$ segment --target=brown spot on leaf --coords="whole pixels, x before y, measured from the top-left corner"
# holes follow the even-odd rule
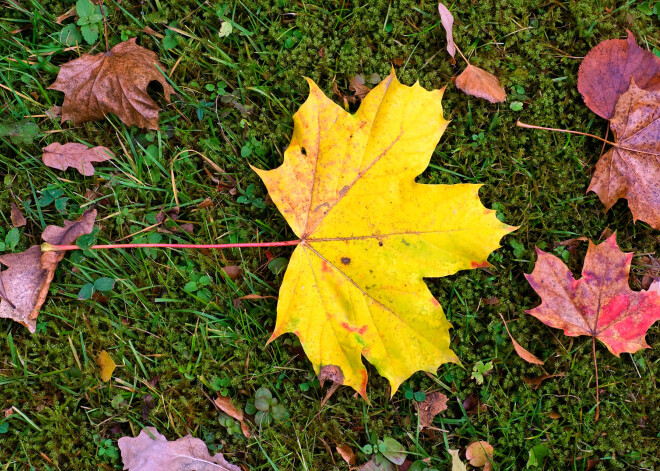
[[[341,261],[344,265],[349,265],[351,263],[351,259],[348,257],[343,257],[342,256]]]

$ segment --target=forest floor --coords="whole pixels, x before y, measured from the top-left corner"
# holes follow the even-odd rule
[[[526,469],[531,449],[541,445],[549,454],[535,469],[660,469],[660,395],[655,379],[660,373],[660,325],[652,326],[646,339],[652,348],[615,358],[602,344],[596,346],[600,378],[600,418],[596,421],[596,393],[591,338],[566,336],[524,313],[541,302],[524,278],[536,261],[535,246],[562,256],[574,273],[580,272],[587,244],[566,249],[556,243],[583,236],[598,241],[609,228],[624,251],[635,251],[630,286],[639,290],[646,268],[642,254],[659,253],[659,234],[641,221],[635,224],[624,200],[607,213],[595,193],[585,194],[603,144],[587,137],[517,128],[516,121],[605,135],[608,123],[587,109],[576,87],[579,60],[603,39],[625,37],[628,28],[642,47],[657,51],[659,19],[640,12],[638,2],[493,0],[452,2],[455,41],[472,63],[497,75],[510,96],[499,106],[461,93],[452,83],[465,64],[451,65],[435,2],[422,0],[319,1],[251,0],[221,2],[192,0],[105,1],[110,46],[131,38],[158,54],[178,92],[168,104],[156,86],[151,94],[162,106],[159,132],[127,127],[115,116],[78,126],[47,117],[45,111],[63,101],[62,93],[45,88],[55,80],[60,65],[84,53],[105,50],[103,34],[93,43],[71,48],[61,42],[61,31],[76,19],[55,20],[76,5],[68,0],[4,0],[0,17],[0,103],[3,121],[30,120],[40,128],[32,144],[0,140],[0,239],[11,252],[39,243],[44,226],[76,218],[93,203],[99,211],[97,241],[217,243],[289,240],[295,237],[250,166],[272,169],[280,165],[293,128],[292,115],[308,96],[307,76],[340,105],[353,77],[385,78],[393,67],[402,83],[433,89],[445,87],[444,110],[451,122],[420,181],[430,183],[480,183],[482,201],[506,223],[519,227],[489,259],[494,268],[465,271],[427,283],[453,325],[451,346],[464,364],[441,366],[436,377],[416,372],[390,400],[388,383],[369,365],[368,404],[344,386],[321,408],[328,386],[322,389],[296,338],[289,333],[266,346],[277,316],[275,299],[235,299],[248,295],[277,296],[290,249],[206,251],[152,249],[73,253],[61,263],[34,333],[7,319],[0,320],[0,427],[0,470],[79,470],[122,469],[116,439],[153,425],[171,440],[191,433],[233,462],[255,470],[308,470],[349,469],[334,447],[348,443],[361,465],[369,459],[362,447],[386,436],[402,442],[411,458],[429,458],[432,469],[450,469],[448,448],[464,450],[471,441],[486,440],[495,447],[495,470]],[[288,412],[288,419],[255,425],[250,439],[213,407],[212,399],[221,393],[243,407],[259,388],[268,388]],[[108,146],[117,159],[99,165],[93,178],[44,167],[40,149],[55,141]],[[418,432],[415,399],[435,389],[449,395],[449,408],[435,419],[434,427]],[[512,336],[546,363],[543,367],[527,364],[516,355],[499,315],[508,320]],[[81,287],[104,276],[116,280],[113,290],[80,300]],[[110,382],[102,382],[95,360],[104,349],[118,365]],[[10,235],[10,202],[21,207],[29,224]],[[180,217],[156,227],[158,213],[178,205]],[[494,365],[479,385],[470,373],[490,362]],[[240,265],[244,276],[230,281],[221,267]],[[523,379],[558,374],[534,388]],[[170,230],[190,221],[194,234]]]

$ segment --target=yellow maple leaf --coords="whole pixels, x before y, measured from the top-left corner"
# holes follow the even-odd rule
[[[434,185],[416,183],[414,179],[424,171],[448,121],[444,119],[441,101],[443,90],[426,91],[417,83],[412,88],[401,84],[393,72],[365,97],[358,111],[352,116],[325,96],[315,83],[309,79],[310,96],[294,116],[294,132],[282,165],[271,171],[255,169],[264,182],[271,197],[301,241],[292,255],[280,290],[276,326],[270,341],[284,333],[293,331],[298,337],[317,374],[326,366],[341,369],[332,379],[354,388],[366,399],[367,373],[360,356],[364,356],[391,384],[392,395],[412,373],[422,369],[434,374],[442,363],[459,361],[449,347],[450,324],[422,278],[447,276],[463,269],[487,266],[487,256],[498,247],[501,237],[513,230],[480,203],[476,184]]]

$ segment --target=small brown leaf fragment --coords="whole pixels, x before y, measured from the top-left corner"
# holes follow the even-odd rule
[[[457,78],[455,82],[456,86],[466,94],[485,99],[493,104],[506,101],[506,94],[497,77],[482,69],[469,64],[466,68]]]
[[[99,355],[96,361],[98,366],[100,367],[100,375],[103,382],[109,382],[112,377],[112,374],[117,366],[110,356],[104,349]]]
[[[249,426],[245,423],[243,414],[242,410],[234,406],[230,398],[219,395],[214,401],[214,404],[223,412],[236,420],[240,423],[242,432],[247,439],[251,436],[249,429]]]
[[[363,75],[357,75],[351,79],[349,85],[349,90],[354,91],[354,96],[360,100],[360,102],[367,95],[372,89],[365,85],[365,80]]]
[[[551,419],[556,420],[561,418],[562,417],[561,414],[555,411],[552,411],[548,413],[548,417]]]
[[[222,267],[222,271],[226,274],[228,278],[235,281],[236,280],[242,277],[243,273],[242,269],[238,266],[234,265],[230,265],[228,266]]]
[[[321,403],[322,408],[329,399],[339,387],[344,384],[344,376],[341,368],[335,365],[325,365],[321,367],[318,376],[319,381],[322,388],[326,380],[329,380],[333,383]]]
[[[2,282],[8,299],[0,300],[0,318],[9,318],[24,325],[33,334],[36,330],[36,323],[40,309],[45,300],[58,263],[63,259],[65,252],[61,251],[42,252],[41,246],[32,246],[26,252],[0,255],[0,262],[9,268],[2,273]],[[72,244],[81,235],[90,233],[93,228],[97,210],[86,210],[77,222],[65,221],[64,227],[52,226],[47,226],[42,235],[43,240],[54,245],[65,245]]]
[[[515,351],[521,358],[529,363],[542,365],[545,363],[539,359],[534,355],[523,347],[514,339],[509,330],[506,322],[501,314],[499,314],[504,324],[506,330],[514,346]]]
[[[546,380],[555,377],[564,377],[566,373],[560,373],[556,374],[548,375],[548,374],[540,376],[536,378],[522,378],[528,385],[533,386],[535,390]]]
[[[56,18],[56,24],[62,24],[63,21],[69,18],[77,16],[76,15],[76,6],[72,7],[64,13],[57,17]]]
[[[415,404],[418,411],[420,430],[426,427],[432,426],[433,420],[439,413],[447,409],[447,403],[448,399],[446,395],[438,391],[427,393],[424,401]]]
[[[182,471],[186,470],[205,471],[241,471],[239,467],[231,464],[225,460],[222,453],[218,453],[213,456],[209,454],[206,444],[200,439],[188,435],[173,441],[169,441],[153,427],[148,427],[135,438],[129,437],[121,437],[118,442],[125,471]]]
[[[104,52],[94,55],[85,54],[74,60],[62,65],[56,81],[47,88],[64,92],[65,96],[62,108],[62,123],[71,120],[76,123],[103,120],[108,113],[114,113],[128,126],[135,125],[142,128],[158,129],[158,113],[160,109],[147,92],[147,86],[153,81],[159,82],[163,88],[165,98],[168,102],[174,91],[158,68],[164,71],[165,67],[158,62],[158,56],[153,52],[136,44],[136,37],[115,46],[108,52]]]
[[[489,471],[493,469],[491,463],[494,452],[493,448],[487,441],[477,441],[479,442],[474,442],[469,445],[466,451],[466,458],[472,466],[479,467],[484,467],[484,471]]]
[[[629,88],[633,78],[639,87],[648,91],[660,91],[660,58],[637,45],[634,37],[629,30],[627,39],[612,39],[601,42],[588,53],[580,65],[578,76],[578,89],[587,105],[593,112],[606,119],[613,118],[618,100]]]
[[[453,26],[454,18],[450,11],[443,3],[439,3],[438,8],[441,19],[442,26],[445,29],[447,42],[447,52],[454,58],[456,51],[456,47],[453,38]]]
[[[213,207],[213,200],[212,202],[211,198],[207,198],[203,201],[201,202],[196,206],[200,209],[205,209]]]
[[[344,460],[349,466],[353,466],[356,460],[356,456],[354,452],[350,446],[346,444],[336,447],[336,450],[341,456]]]
[[[89,176],[94,175],[95,170],[92,164],[107,161],[113,159],[114,155],[108,148],[101,146],[90,148],[83,144],[79,143],[69,143],[63,144],[57,143],[53,143],[43,149],[43,153],[42,160],[46,166],[63,171],[70,167],[75,168],[78,172],[84,176]]]
[[[54,120],[57,118],[61,117],[62,113],[62,109],[61,106],[55,105],[53,105],[53,106],[44,112],[49,119]]]
[[[616,139],[617,146],[610,149],[598,162],[588,191],[596,192],[608,211],[620,198],[625,198],[635,221],[642,220],[656,229],[660,229],[660,90],[653,92],[644,90],[636,85],[636,80],[631,80],[630,88],[619,98],[610,125]]]
[[[27,221],[16,204],[12,202],[10,205],[11,207],[11,214],[10,214],[12,226],[15,227],[22,227],[26,225]]]

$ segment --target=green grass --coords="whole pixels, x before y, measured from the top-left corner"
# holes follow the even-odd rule
[[[623,201],[607,213],[594,194],[584,194],[602,146],[589,138],[516,128],[516,120],[604,135],[607,123],[586,109],[576,88],[579,59],[604,38],[622,37],[628,27],[644,47],[658,47],[658,20],[638,12],[636,1],[455,1],[455,40],[473,63],[498,75],[508,92],[520,85],[529,98],[521,112],[465,96],[450,83],[464,64],[450,65],[435,2],[410,0],[301,2],[247,0],[223,3],[191,0],[106,1],[111,46],[130,36],[159,55],[178,91],[171,104],[163,103],[158,133],[125,127],[116,117],[77,126],[44,117],[46,109],[62,102],[62,93],[47,90],[62,63],[79,56],[55,39],[64,26],[54,20],[75,4],[62,0],[8,0],[0,15],[0,100],[3,121],[29,120],[41,130],[31,146],[0,138],[0,240],[9,229],[9,202],[21,205],[28,220],[15,252],[39,242],[44,226],[75,218],[93,203],[99,209],[99,243],[114,241],[239,242],[286,240],[294,237],[248,164],[269,169],[279,165],[292,130],[292,115],[305,99],[309,76],[331,97],[333,79],[344,92],[355,73],[387,75],[394,60],[398,77],[409,85],[418,80],[426,89],[445,87],[445,113],[452,121],[420,181],[435,183],[483,182],[482,201],[508,223],[520,227],[490,259],[495,269],[467,271],[428,282],[453,324],[452,347],[465,364],[442,366],[436,379],[418,372],[403,385],[413,391],[440,389],[450,397],[449,409],[436,420],[437,429],[418,432],[414,403],[399,392],[390,401],[387,383],[369,366],[369,405],[342,387],[322,409],[319,405],[324,395],[295,337],[288,335],[264,346],[275,324],[275,300],[231,302],[244,294],[276,295],[283,276],[269,271],[264,249],[208,252],[148,250],[72,253],[59,267],[35,335],[7,319],[0,322],[0,409],[13,412],[0,420],[0,470],[121,469],[115,440],[151,424],[171,440],[190,433],[251,469],[348,469],[338,454],[326,451],[346,442],[357,452],[374,436],[397,438],[414,456],[429,457],[435,469],[449,469],[447,448],[464,448],[474,440],[488,440],[495,448],[496,470],[524,469],[531,448],[544,442],[551,451],[542,469],[586,470],[590,459],[600,460],[595,469],[653,469],[659,466],[660,396],[654,381],[660,373],[660,329],[653,325],[646,339],[653,348],[617,359],[598,344],[601,397],[600,420],[595,421],[595,388],[590,338],[568,338],[523,313],[540,302],[522,276],[533,268],[535,244],[552,251],[555,242],[582,235],[597,240],[604,229],[616,230],[622,249],[635,252],[630,286],[637,290],[646,268],[640,254],[658,252],[658,232],[633,220]],[[250,440],[224,426],[210,399],[221,390],[244,406],[260,387],[268,387],[290,413],[290,420],[256,428]],[[118,158],[99,167],[93,178],[47,169],[41,162],[41,148],[57,140],[108,146]],[[521,380],[544,373],[516,356],[498,315],[504,315],[516,340],[544,360],[547,374],[566,373],[533,389]],[[175,207],[177,197],[181,208],[179,223],[192,221],[195,234],[140,231],[153,225],[156,213]],[[78,301],[78,291],[101,276],[116,279],[114,289],[93,300]],[[119,366],[111,383],[102,383],[94,360],[105,349]],[[493,361],[494,369],[479,386],[469,376],[476,362]],[[220,100],[205,86],[225,82],[236,103]],[[165,35],[168,24],[187,34],[166,33],[177,46],[166,51],[161,39],[142,30]],[[461,403],[472,393],[486,406],[470,416]],[[245,277],[231,282],[221,272],[225,265],[241,265]],[[579,273],[586,246],[567,258],[570,268]],[[220,19],[233,22],[233,34],[220,38]],[[103,52],[103,36],[93,46],[81,45],[80,52]],[[275,257],[289,257],[291,248],[270,249]],[[227,173],[220,173],[199,156],[200,152]],[[42,197],[55,191],[59,208]],[[197,206],[209,197],[214,206],[201,210]],[[193,280],[199,286],[191,292],[182,289]]]

